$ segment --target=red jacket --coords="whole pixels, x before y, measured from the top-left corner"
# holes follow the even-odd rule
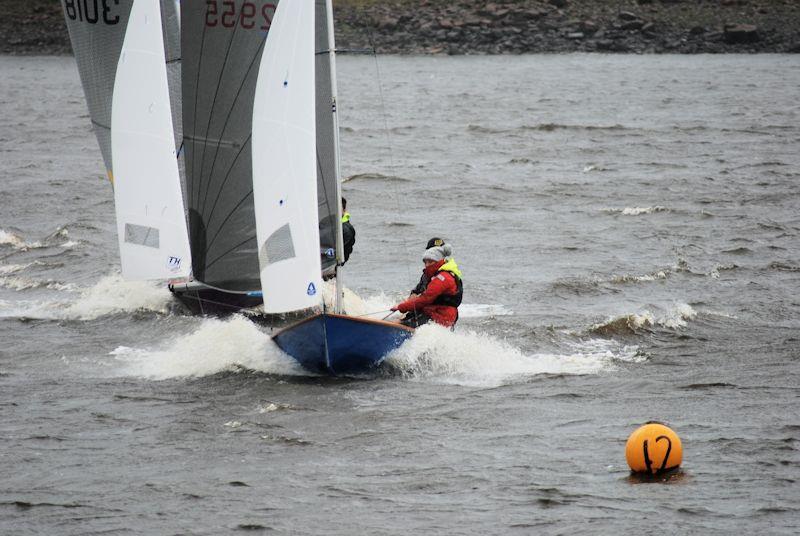
[[[430,279],[430,283],[422,294],[410,298],[396,306],[396,309],[402,312],[419,311],[428,316],[435,322],[446,327],[452,327],[458,318],[458,312],[456,307],[444,305],[432,305],[439,295],[454,295],[459,291],[455,278],[451,273],[444,271],[439,272],[440,268],[445,264],[446,260],[442,260],[425,268],[425,273]]]

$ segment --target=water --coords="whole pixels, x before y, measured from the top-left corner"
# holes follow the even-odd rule
[[[362,298],[349,301],[362,312],[384,311],[417,282],[424,243],[434,235],[450,238],[466,279],[465,303],[457,332],[424,327],[375,377],[332,379],[307,375],[244,316],[221,320],[184,316],[161,287],[119,279],[112,195],[89,123],[74,63],[70,58],[0,58],[0,153],[0,341],[0,482],[0,532],[7,534],[221,534],[241,531],[283,534],[600,534],[645,532],[794,534],[800,531],[800,367],[800,150],[800,59],[796,56],[560,56],[339,59],[344,190],[358,235],[345,284]],[[652,418],[669,423],[684,440],[683,472],[663,484],[631,480],[624,458],[625,439],[638,425]]]

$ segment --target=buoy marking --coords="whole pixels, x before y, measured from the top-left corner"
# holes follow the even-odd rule
[[[656,437],[655,441],[656,443],[662,439],[667,440],[668,444],[667,450],[664,458],[662,462],[661,467],[655,472],[663,472],[667,464],[672,447],[672,443],[669,437],[663,435]],[[645,464],[648,472],[653,474],[652,467],[652,461],[649,457],[648,448],[648,440],[643,440],[643,452]]]

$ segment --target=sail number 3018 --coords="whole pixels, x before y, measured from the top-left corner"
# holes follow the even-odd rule
[[[259,11],[257,3],[249,1],[242,2],[237,13],[237,3],[232,0],[207,0],[207,5],[205,23],[206,27],[215,27],[220,25],[226,28],[236,27],[237,23],[244,29],[258,28],[262,30],[269,30],[276,7],[273,3],[262,3]]]
[[[114,25],[120,22],[120,17],[112,12],[112,6],[119,6],[119,0],[64,0],[64,5],[66,14],[69,19],[96,24],[100,22],[107,25]]]

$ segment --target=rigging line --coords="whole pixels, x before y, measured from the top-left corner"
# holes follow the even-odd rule
[[[195,134],[197,130],[197,117],[200,74],[202,70],[202,62],[207,26],[203,23],[203,30],[201,36],[201,42],[197,65],[197,74],[194,87],[194,97],[193,118],[192,123],[193,129],[192,134]],[[187,169],[184,174],[188,177],[194,177],[195,162],[198,152],[195,147],[190,145],[193,153],[191,159],[184,159],[184,161],[191,160],[187,165]],[[190,203],[193,197],[196,189],[197,196],[197,202],[193,204],[196,208],[199,203],[199,196],[200,186],[202,182],[202,176],[199,176],[195,189],[193,186],[189,196]],[[187,184],[194,186],[196,181],[187,180]],[[180,50],[183,55],[183,42]],[[186,133],[184,130],[184,141],[186,138]],[[188,9],[187,5],[182,9]],[[182,64],[182,72],[184,66]],[[183,93],[183,85],[181,88]]]
[[[381,74],[377,51],[369,25],[367,25],[367,33],[369,42],[372,49],[372,55],[374,60],[380,100],[383,123],[387,149],[389,154],[390,168],[394,174],[395,167],[390,134],[388,126],[385,101],[383,91]],[[396,181],[392,181],[392,186],[394,190],[394,199],[396,211],[398,215],[403,213],[400,206],[399,195],[399,188]],[[407,255],[411,253],[405,234],[401,234],[401,242],[404,250]],[[406,263],[406,272],[407,280],[412,281],[411,269],[410,265]]]
[[[252,133],[245,141],[234,158],[222,182],[215,198],[211,210],[205,219],[207,223],[210,222],[222,193],[223,189],[233,170],[239,158],[245,150],[250,144]],[[242,201],[240,201],[228,214],[218,228],[217,231],[212,240],[215,240],[221,229],[236,209],[240,206]],[[245,197],[252,194],[252,188]]]
[[[90,122],[92,125],[109,130],[110,130],[110,126],[105,125],[100,123],[99,122],[92,119],[91,118]]]
[[[229,55],[236,36],[236,32],[240,25],[236,24],[233,29],[225,54],[215,90],[206,127],[205,136],[207,139],[209,132],[211,123],[214,115],[216,102],[218,97]],[[207,145],[204,144],[202,153],[200,175],[202,181],[205,167]],[[211,181],[211,174],[209,174],[209,178],[203,202],[203,206],[200,206],[198,197],[198,212],[202,213],[206,200]]]
[[[247,238],[241,242],[233,246],[216,257],[210,262],[206,262],[206,269],[210,268],[211,266],[231,252],[237,249],[245,244],[250,241],[256,242],[256,236],[252,236]]]
[[[197,301],[202,308],[202,303],[209,304],[219,306],[222,308],[226,308],[236,312],[242,311],[244,309],[251,309],[247,308],[229,304],[229,303],[220,302],[206,298],[201,298],[198,296],[189,296],[188,293],[181,297],[184,299],[189,299]],[[210,288],[223,292],[240,294],[240,292],[231,291],[224,289],[220,289],[207,285]],[[241,294],[246,294],[246,292],[241,292]]]
[[[246,83],[248,77],[257,59],[261,57],[266,40],[266,36],[262,41],[251,62],[233,99],[231,107],[225,119],[222,130],[218,138],[213,160],[209,174],[209,179],[213,174],[220,147],[224,144],[223,140],[224,134],[237,103],[240,94]],[[210,180],[209,185],[206,191],[203,202],[203,210],[205,207],[208,199],[208,195],[210,188]],[[220,185],[217,194],[217,200],[222,190],[222,185]],[[252,134],[252,116],[251,118],[251,136]],[[231,172],[230,167],[225,178]],[[235,165],[235,161],[231,164],[231,168]],[[217,205],[215,200],[214,206]]]

